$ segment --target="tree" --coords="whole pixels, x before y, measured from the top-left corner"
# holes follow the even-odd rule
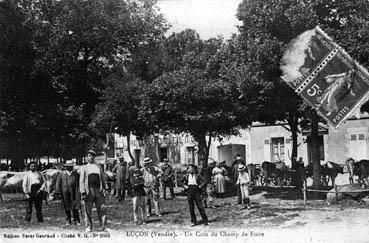
[[[314,28],[318,24],[333,37],[337,38],[338,43],[345,47],[350,47],[346,49],[355,57],[359,57],[359,61],[367,62],[368,58],[366,45],[368,40],[366,35],[367,31],[368,17],[367,13],[369,3],[365,1],[300,1],[275,1],[245,0],[240,4],[237,16],[244,23],[240,28],[240,39],[243,48],[245,69],[253,79],[244,79],[245,93],[251,84],[256,83],[256,88],[262,96],[268,96],[261,103],[261,107],[269,106],[277,112],[270,117],[262,117],[261,120],[276,120],[283,119],[296,121],[302,118],[301,111],[305,111],[301,105],[301,99],[297,98],[280,80],[281,73],[279,65],[283,50],[290,41],[303,31]],[[319,169],[320,161],[316,155],[319,149],[314,149],[315,153],[314,158],[315,178],[314,185],[318,186],[320,182]],[[351,28],[360,30],[361,35],[356,35]],[[289,125],[292,130],[297,129],[293,123]],[[318,119],[314,119],[315,124],[310,125],[316,127]]]
[[[198,144],[198,154],[199,160],[207,162],[210,147],[212,139],[227,134],[232,134],[236,132],[235,116],[233,113],[232,95],[227,84],[217,79],[209,79],[204,71],[197,69],[183,68],[181,70],[165,73],[155,80],[150,86],[148,94],[148,108],[153,120],[161,129],[178,133],[186,132],[192,135]]]
[[[54,133],[53,127],[58,113],[56,104],[58,100],[57,94],[49,82],[46,76],[34,70],[34,66],[37,61],[38,53],[33,47],[33,37],[35,30],[34,26],[28,24],[28,20],[27,11],[14,1],[2,1],[0,4],[0,29],[1,33],[0,40],[2,44],[0,48],[0,112],[1,116],[0,131],[0,138],[2,145],[2,149],[1,158],[11,158],[13,168],[22,169],[24,166],[24,157],[36,158],[41,154],[47,154],[53,149],[51,145],[54,141],[53,137]]]
[[[117,66],[124,69],[131,63],[132,56],[143,44],[157,38],[161,38],[167,26],[162,16],[156,10],[154,0],[127,1],[111,0],[96,0],[86,1],[78,0],[56,1],[33,1],[5,0],[0,3],[1,21],[0,25],[5,34],[1,36],[6,44],[1,47],[0,60],[3,67],[1,98],[1,136],[8,145],[13,138],[25,152],[9,151],[6,152],[22,157],[37,156],[48,154],[65,157],[75,156],[80,157],[92,139],[93,134],[88,125],[101,95],[105,87],[104,80],[114,73]],[[20,71],[13,75],[14,70]]]
[[[147,85],[145,81],[132,77],[128,74],[121,71],[113,74],[107,81],[107,86],[96,109],[94,118],[91,123],[90,126],[101,136],[107,133],[113,132],[124,136],[127,138],[128,152],[132,161],[136,162],[130,150],[130,135],[133,134],[142,137],[151,133],[151,127],[144,120],[140,119],[140,108],[143,98],[145,89]]]
[[[218,138],[223,135],[237,134],[238,122],[234,113],[237,101],[234,97],[234,86],[230,83],[225,82],[221,80],[213,73],[219,67],[211,66],[211,61],[223,43],[223,38],[213,38],[206,40],[202,40],[194,30],[188,29],[178,33],[173,33],[164,41],[162,50],[163,64],[163,73],[150,84],[145,99],[142,104],[141,113],[143,119],[153,124],[157,132],[166,131],[177,133],[188,133],[192,135],[197,143],[198,153],[199,160],[207,163],[210,145],[214,138]]]

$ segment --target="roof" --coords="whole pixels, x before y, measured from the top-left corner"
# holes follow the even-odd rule
[[[321,123],[319,123],[318,126],[318,133],[319,135],[328,134],[328,130],[327,126]],[[306,129],[303,129],[302,131],[302,135],[305,136],[309,136],[311,133],[311,129],[310,127]]]

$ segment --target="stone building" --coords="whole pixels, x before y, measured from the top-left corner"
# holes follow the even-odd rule
[[[239,135],[235,136],[224,137],[221,141],[214,139],[211,144],[209,152],[209,161],[215,161],[220,162],[225,161],[229,165],[233,162],[235,154],[240,154],[243,159],[248,163],[260,164],[264,161],[283,161],[289,166],[291,166],[291,158],[292,148],[291,133],[285,128],[285,124],[270,125],[268,126],[256,123],[249,129],[245,130],[241,130]],[[319,133],[321,157],[321,161],[332,161],[341,164],[343,164],[347,158],[351,157],[357,160],[369,158],[369,115],[359,119],[352,118],[348,120],[338,128],[334,129],[319,123]],[[132,154],[136,160],[143,161],[143,158],[149,156],[156,162],[161,162],[166,157],[170,162],[184,164],[198,164],[197,152],[197,147],[193,137],[188,134],[159,134],[142,140],[137,140],[135,136],[131,136],[130,143]],[[298,136],[298,157],[302,157],[306,165],[311,159],[311,155],[309,138],[310,134],[310,130],[304,130]],[[130,160],[127,149],[127,143],[126,138],[115,135],[115,155],[118,157],[122,155],[128,160]]]

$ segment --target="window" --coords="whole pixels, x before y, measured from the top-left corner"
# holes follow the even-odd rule
[[[273,162],[280,161],[284,161],[284,138],[282,137],[279,137],[275,138],[271,138],[271,161]]]
[[[187,147],[186,150],[186,160],[187,164],[194,164],[194,147]]]
[[[159,148],[159,158],[161,162],[165,159],[168,159],[168,151],[167,147],[163,147]]]
[[[359,139],[357,140],[365,140],[365,138],[364,134],[358,134]]]
[[[350,140],[352,141],[356,141],[356,134],[351,134],[350,138],[351,136]]]

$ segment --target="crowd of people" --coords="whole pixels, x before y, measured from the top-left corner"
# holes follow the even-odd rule
[[[106,181],[106,171],[110,171],[116,176],[115,185],[110,188],[119,202],[125,201],[126,194],[132,198],[134,221],[135,225],[146,224],[149,216],[162,217],[160,205],[160,187],[162,187],[163,199],[167,200],[167,188],[169,188],[170,200],[175,200],[174,186],[177,179],[174,169],[165,158],[164,165],[160,167],[156,166],[150,158],[144,158],[142,166],[137,166],[132,163],[128,163],[121,157],[118,164],[104,172],[103,168],[95,162],[96,152],[90,149],[87,153],[87,163],[76,170],[73,162],[64,163],[64,169],[57,178],[55,192],[62,201],[66,216],[66,225],[81,225],[82,221],[86,227],[85,231],[89,232],[93,230],[92,210],[95,205],[100,225],[99,230],[105,230],[107,221],[105,199],[108,194],[108,185]],[[238,204],[243,204],[245,209],[250,209],[249,191],[250,179],[246,165],[238,154],[231,167],[226,166],[225,161],[218,164],[212,163],[202,163],[201,170],[195,165],[188,165],[185,175],[180,179],[186,192],[189,212],[191,220],[191,227],[199,223],[196,218],[195,204],[200,214],[204,225],[208,225],[209,221],[204,208],[215,208],[214,197],[223,198],[226,192],[226,183],[230,182],[237,186]],[[30,222],[33,204],[34,205],[38,222],[43,222],[42,213],[42,203],[45,181],[43,174],[38,171],[36,162],[31,162],[23,184],[23,190],[27,199],[26,221]]]

